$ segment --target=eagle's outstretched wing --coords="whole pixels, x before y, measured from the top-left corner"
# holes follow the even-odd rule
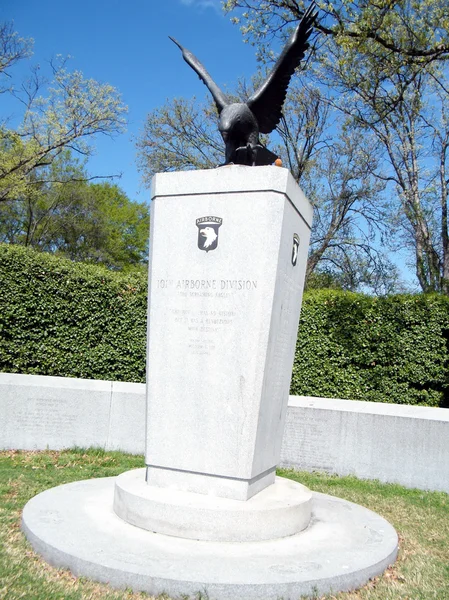
[[[200,61],[189,51],[182,46],[177,40],[170,36],[168,37],[179,47],[182,52],[182,56],[192,69],[197,73],[199,77],[207,87],[211,93],[215,102],[219,115],[224,107],[229,104],[228,100],[225,95],[216,84]]]
[[[266,81],[248,100],[247,104],[254,114],[259,124],[260,133],[270,133],[278,124],[282,115],[282,107],[285,100],[288,86],[291,78],[296,68],[304,56],[305,52],[309,46],[308,39],[312,31],[312,26],[317,14],[313,1],[288,41]]]

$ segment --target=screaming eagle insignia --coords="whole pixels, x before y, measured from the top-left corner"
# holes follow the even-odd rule
[[[207,252],[217,249],[218,244],[218,239],[219,229],[223,221],[221,217],[207,216],[196,219],[196,224],[198,228],[198,248]]]
[[[295,233],[293,236],[293,243],[291,261],[293,266],[295,266],[297,262],[299,247],[299,236]]]

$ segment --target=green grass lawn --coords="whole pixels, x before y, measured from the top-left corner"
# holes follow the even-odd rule
[[[106,453],[100,450],[73,450],[61,452],[28,452],[12,451],[0,452],[0,599],[11,600],[135,600],[152,598],[146,594],[112,590],[106,586],[73,576],[68,572],[50,567],[33,552],[20,530],[21,509],[29,499],[45,489],[75,480],[116,475],[124,471],[143,466],[143,458],[119,453]],[[314,490],[341,497],[374,510],[392,523],[400,537],[399,561],[382,576],[377,578],[358,591],[322,597],[327,600],[449,600],[449,498],[448,494],[406,489],[396,485],[386,485],[348,477],[340,478],[326,475],[280,471],[281,475],[297,480]],[[167,596],[159,596],[160,600],[168,600]]]

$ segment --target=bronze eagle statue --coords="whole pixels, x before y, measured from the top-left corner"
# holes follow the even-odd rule
[[[169,36],[172,41],[180,48],[183,58],[198,75],[213,96],[219,116],[219,130],[225,143],[225,164],[238,164],[254,166],[272,164],[277,157],[259,142],[259,133],[267,134],[273,131],[281,119],[283,106],[291,77],[303,58],[309,46],[308,40],[313,30],[313,24],[316,18],[315,4],[313,1],[290,37],[267,79],[245,103],[231,103],[217,85],[199,60],[176,40]]]

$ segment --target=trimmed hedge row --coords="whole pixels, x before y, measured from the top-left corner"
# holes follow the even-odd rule
[[[35,252],[25,247],[0,244],[0,370],[5,372],[50,375],[58,376],[143,382],[145,378],[146,311],[147,283],[142,274],[126,275],[109,271],[102,267],[77,263],[48,254]]]
[[[448,399],[449,385],[449,298],[439,295],[403,295],[375,298],[359,294],[329,290],[319,290],[306,294],[303,304],[291,388],[293,394],[344,398],[369,401],[449,407]]]
[[[141,382],[145,379],[146,301],[146,277],[140,273],[126,275],[112,272],[96,266],[77,263],[21,247],[0,244],[0,371]],[[304,295],[291,390],[293,394],[448,407],[449,377],[449,299],[443,296],[407,295],[378,298],[334,290],[315,290]]]

